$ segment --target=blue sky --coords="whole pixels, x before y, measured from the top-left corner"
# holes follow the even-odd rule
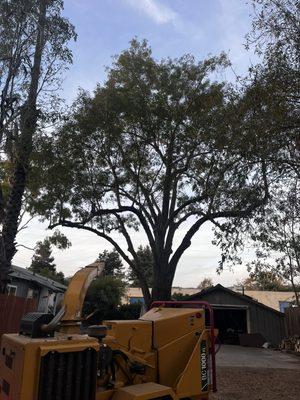
[[[74,63],[67,76],[64,86],[64,91],[68,100],[72,99],[75,95],[79,86],[92,90],[98,82],[102,82],[105,77],[105,66],[111,65],[111,57],[128,47],[129,41],[136,36],[141,39],[146,38],[152,47],[154,56],[158,58],[171,57],[179,57],[187,52],[200,59],[226,51],[232,61],[235,72],[243,75],[254,57],[244,49],[244,37],[250,27],[250,6],[246,4],[246,0],[66,0],[64,13],[75,25],[78,35],[78,41],[72,46],[74,54]],[[229,71],[223,78],[230,79],[233,72]]]
[[[250,29],[250,5],[244,0],[65,0],[65,14],[75,26],[78,34],[78,41],[72,44],[74,62],[67,73],[62,87],[63,95],[70,105],[80,87],[92,91],[98,82],[105,80],[105,66],[111,65],[111,57],[128,47],[129,41],[134,37],[148,40],[156,58],[177,57],[189,52],[198,59],[202,59],[209,55],[215,55],[223,51],[227,52],[232,62],[232,67],[219,78],[231,80],[235,73],[243,75],[255,58],[252,53],[247,52],[244,47],[245,35]],[[219,257],[219,250],[211,245],[212,233],[210,226],[206,224],[194,238],[192,245],[186,252],[179,265],[174,282],[178,286],[195,287],[206,276],[211,277],[215,283],[219,282],[226,285],[231,285],[247,274],[244,267],[237,267],[232,271],[225,271],[219,276],[215,273]],[[66,251],[53,250],[58,269],[68,275],[73,274],[77,269],[95,260],[99,252],[109,247],[104,241],[88,233],[63,229],[74,245]],[[27,230],[21,231],[17,242],[33,248],[37,240],[41,240],[50,232],[46,231],[47,224],[34,220]],[[33,251],[20,247],[14,259],[15,264],[25,267],[29,266]],[[144,240],[139,234],[135,234],[136,243],[145,244]],[[245,254],[245,260],[251,253],[251,248],[249,253]],[[178,237],[183,235],[183,230]]]

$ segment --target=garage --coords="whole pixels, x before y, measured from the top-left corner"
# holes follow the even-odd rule
[[[214,314],[215,324],[219,332],[218,337],[222,344],[230,344],[234,345],[239,344],[239,334],[248,333],[247,318],[247,307],[238,307],[214,306]]]
[[[190,296],[189,300],[207,301],[213,306],[215,319],[215,325],[219,332],[219,338],[222,343],[229,344],[239,344],[239,334],[245,333],[254,334],[260,334],[266,342],[268,342],[274,346],[278,346],[285,336],[285,329],[284,314],[265,305],[255,300],[249,296],[235,292],[219,284],[215,286]]]

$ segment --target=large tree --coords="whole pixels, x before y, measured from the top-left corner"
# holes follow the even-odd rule
[[[133,270],[140,282],[146,302],[150,302],[151,296],[144,272],[140,265],[132,235],[133,230],[141,230],[147,239],[153,255],[154,266],[152,299],[170,299],[174,275],[180,259],[203,224],[210,222],[223,229],[223,220],[235,221],[236,227],[242,219],[250,217],[268,201],[268,175],[270,168],[269,155],[275,156],[283,144],[271,143],[272,134],[261,125],[252,125],[252,118],[259,105],[243,93],[238,93],[225,83],[210,80],[217,68],[224,68],[228,63],[224,55],[197,62],[189,55],[177,59],[155,60],[147,43],[133,40],[130,48],[119,55],[109,70],[106,82],[96,88],[93,95],[82,92],[75,103],[68,122],[62,125],[51,140],[45,140],[41,145],[38,171],[43,187],[36,199],[35,208],[43,215],[50,219],[50,227],[63,226],[90,231],[112,244]],[[184,234],[175,247],[176,232],[185,226]],[[126,244],[124,248],[115,233],[123,236]]]
[[[61,15],[63,0],[0,0],[0,145],[1,149],[0,168],[0,290],[4,291],[12,259],[16,251],[15,240],[18,229],[24,194],[28,180],[31,154],[34,146],[35,134],[43,122],[49,122],[49,118],[55,110],[56,99],[54,93],[60,80],[60,73],[66,64],[71,62],[71,54],[66,45],[69,40],[74,37],[74,27]]]

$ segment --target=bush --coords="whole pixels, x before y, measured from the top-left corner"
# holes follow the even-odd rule
[[[84,325],[90,325],[101,324],[105,320],[135,320],[140,317],[141,307],[141,303],[137,303],[133,304],[127,304],[116,307],[113,307],[105,309],[95,311],[88,319],[84,321]]]

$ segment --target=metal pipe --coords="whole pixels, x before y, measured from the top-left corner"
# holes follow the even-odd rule
[[[65,311],[65,306],[63,306],[60,310],[50,322],[51,323],[42,325],[41,330],[45,332],[51,332],[55,331],[58,326],[60,322],[60,321],[64,315]]]

